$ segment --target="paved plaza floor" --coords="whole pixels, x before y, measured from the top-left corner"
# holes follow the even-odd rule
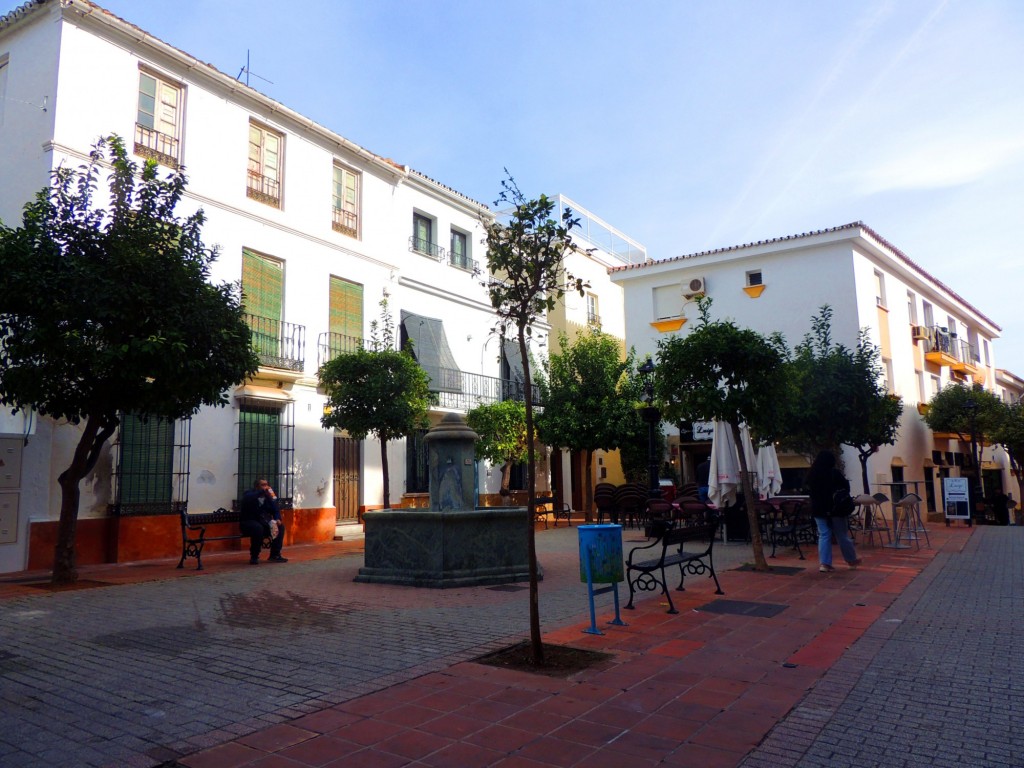
[[[44,574],[15,574],[0,579],[0,766],[185,766],[192,768],[339,766],[747,766],[1011,766],[1024,764],[1022,739],[1013,727],[1022,677],[1011,642],[1023,609],[1024,528],[948,528],[931,525],[931,548],[903,550],[863,546],[864,566],[820,575],[813,550],[803,562],[792,552],[780,553],[770,574],[748,570],[749,544],[716,546],[716,564],[725,595],[717,596],[709,579],[690,577],[673,616],[660,596],[645,594],[620,627],[604,624],[613,615],[611,595],[597,597],[600,637],[581,632],[590,624],[585,585],[580,584],[577,531],[566,527],[537,532],[538,551],[544,570],[540,601],[544,641],[606,651],[610,660],[566,680],[484,666],[472,659],[524,638],[528,630],[527,590],[500,586],[437,590],[352,582],[362,562],[360,542],[289,548],[287,564],[248,566],[246,552],[205,556],[206,571],[176,570],[171,560],[84,568],[82,589],[52,592],[38,585]],[[626,549],[643,540],[638,532],[626,530]]]

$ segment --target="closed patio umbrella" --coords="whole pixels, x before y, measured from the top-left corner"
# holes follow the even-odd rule
[[[709,499],[718,509],[735,503],[737,490],[741,484],[739,460],[731,426],[727,422],[715,420],[713,427],[713,433],[709,482]]]
[[[764,499],[778,494],[782,486],[782,476],[776,450],[773,443],[760,446],[757,455],[757,464],[758,492]]]

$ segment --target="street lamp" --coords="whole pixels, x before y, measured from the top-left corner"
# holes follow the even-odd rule
[[[980,480],[980,467],[977,446],[977,436],[976,419],[978,404],[973,398],[969,397],[965,401],[963,407],[967,412],[971,445],[973,481],[969,489],[969,510],[968,525],[972,526],[977,504],[980,498],[979,492]]]
[[[641,396],[644,407],[640,409],[642,418],[648,425],[648,481],[649,485],[648,494],[650,499],[658,499],[662,498],[659,479],[659,466],[656,454],[656,426],[660,423],[661,417],[660,410],[654,406],[654,381],[655,365],[649,356],[646,361],[638,370],[641,377],[643,389]]]

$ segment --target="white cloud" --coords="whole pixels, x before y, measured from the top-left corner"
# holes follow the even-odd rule
[[[946,188],[970,183],[1024,159],[1024,136],[1005,137],[993,140],[981,134],[963,134],[958,136],[949,135],[922,141],[901,141],[899,147],[890,149],[887,157],[868,167],[851,172],[847,180],[858,194],[868,195],[897,190],[916,190]]]

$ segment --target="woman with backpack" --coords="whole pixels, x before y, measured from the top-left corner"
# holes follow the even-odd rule
[[[838,541],[843,556],[849,567],[855,567],[863,561],[857,556],[853,541],[849,538],[848,525],[848,510],[836,509],[835,503],[836,491],[843,491],[844,501],[849,498],[849,482],[837,468],[835,455],[831,451],[823,450],[818,454],[806,476],[804,484],[810,495],[812,515],[817,525],[818,532],[819,572],[826,573],[833,571],[832,559],[832,536]]]

